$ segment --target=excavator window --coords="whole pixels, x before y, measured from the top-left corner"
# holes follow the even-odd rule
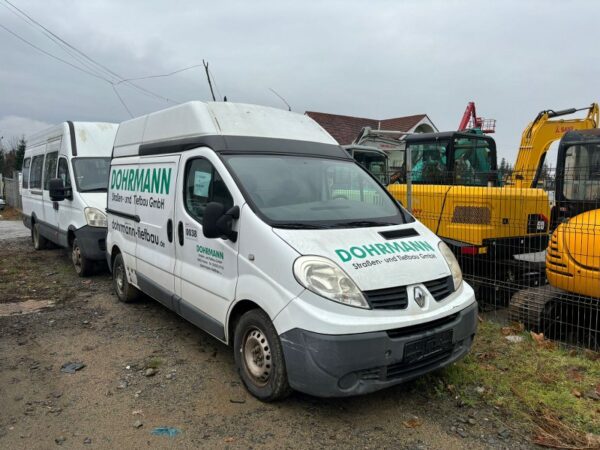
[[[600,143],[590,144],[581,145],[573,145],[567,148],[565,155],[565,165],[563,193],[566,199],[571,200],[596,201],[600,201]]]
[[[453,172],[455,185],[472,186],[486,186],[492,173],[492,160],[493,156],[487,140],[475,138],[461,138],[454,139],[454,159]]]

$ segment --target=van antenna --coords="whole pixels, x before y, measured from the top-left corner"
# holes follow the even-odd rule
[[[204,59],[202,62],[204,66],[208,82],[212,97],[213,101],[216,101],[215,95],[214,93],[212,84],[211,79],[209,74],[208,65],[208,61],[205,62]]]
[[[285,103],[288,108],[288,111],[292,111],[291,108],[291,107],[285,99],[273,89],[271,88],[267,88],[272,92]]]

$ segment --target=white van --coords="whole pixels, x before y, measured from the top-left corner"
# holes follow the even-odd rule
[[[76,271],[81,277],[90,274],[96,262],[105,261],[106,241],[106,217],[105,213],[111,152],[118,125],[109,123],[65,122],[34,135],[28,140],[24,158],[22,174],[22,198],[24,223],[31,231],[33,245],[37,250],[45,248],[48,242],[71,249],[72,259]]]
[[[218,339],[233,346],[237,368],[248,391],[265,402],[284,397],[291,388],[318,396],[346,396],[369,392],[408,380],[451,363],[467,354],[476,331],[477,305],[472,288],[462,281],[462,273],[450,249],[402,208],[390,194],[319,126],[307,116],[255,105],[192,102],[121,123],[115,140],[109,186],[107,252],[118,297],[123,301],[132,300],[140,289]]]

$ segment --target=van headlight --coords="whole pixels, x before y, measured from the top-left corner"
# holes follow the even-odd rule
[[[84,214],[88,225],[94,227],[107,227],[107,219],[105,213],[96,208],[88,207],[84,209]]]
[[[367,309],[369,309],[369,305],[359,289],[350,277],[338,266],[332,261],[324,257],[312,256],[302,256],[295,260],[293,268],[294,274],[298,282],[307,289],[325,298],[347,305]]]
[[[462,276],[462,272],[458,262],[455,256],[449,247],[441,240],[438,245],[438,249],[446,261],[449,267],[453,279],[454,285],[455,290],[458,290],[463,280]]]

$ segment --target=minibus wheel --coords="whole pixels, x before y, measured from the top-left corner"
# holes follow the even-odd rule
[[[94,263],[85,257],[82,253],[77,239],[76,237],[73,241],[71,250],[72,260],[76,273],[81,277],[83,277],[91,274],[93,270]]]
[[[254,309],[245,313],[236,324],[234,335],[234,350],[237,369],[244,384],[251,394],[260,400],[268,402],[283,399],[292,392],[288,382],[284,358],[280,340],[270,319],[266,313],[259,309]]]
[[[48,243],[47,239],[40,234],[40,227],[38,223],[34,222],[31,233],[33,245],[35,250],[41,250],[47,247],[47,243]]]
[[[136,300],[139,296],[139,290],[128,282],[125,265],[121,253],[116,255],[113,264],[113,268],[112,272],[113,276],[113,286],[118,299],[123,302],[131,302]]]

